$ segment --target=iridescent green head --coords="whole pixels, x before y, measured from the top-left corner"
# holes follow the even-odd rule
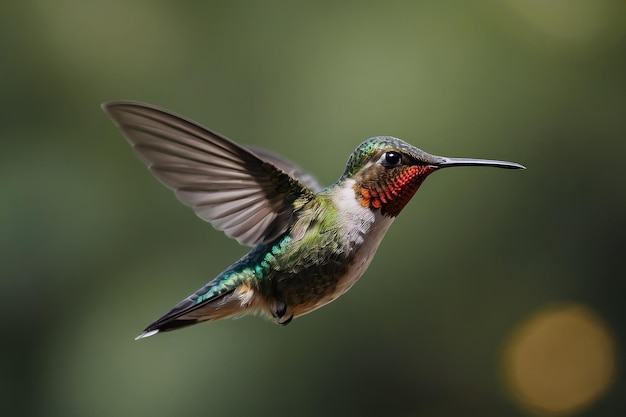
[[[405,154],[408,158],[407,161],[414,159],[418,162],[423,162],[425,165],[439,162],[443,158],[431,155],[397,138],[389,136],[379,136],[368,139],[360,144],[353,153],[348,160],[343,177],[351,177],[370,163],[376,161],[385,151],[398,151]]]

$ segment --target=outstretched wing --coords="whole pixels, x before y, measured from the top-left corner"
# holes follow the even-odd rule
[[[249,150],[214,132],[180,116],[149,105],[133,102],[111,102],[103,104],[103,109],[119,128],[140,158],[160,181],[173,190],[180,201],[194,210],[197,215],[242,244],[252,246],[256,244],[270,242],[286,230],[293,220],[294,212],[294,201],[299,198],[315,198],[313,191],[302,183],[269,161],[265,161]]]

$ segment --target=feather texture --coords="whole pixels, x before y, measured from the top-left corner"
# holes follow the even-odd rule
[[[286,230],[293,223],[295,212],[294,204],[298,198],[314,198],[314,192],[305,183],[321,188],[315,179],[301,170],[294,164],[266,151],[252,151],[235,143],[221,135],[182,117],[150,105],[132,102],[110,102],[103,105],[104,110],[120,129],[139,157],[159,180],[174,191],[180,201],[194,210],[197,215],[242,244],[251,246],[272,241]],[[304,178],[304,183],[290,173]]]

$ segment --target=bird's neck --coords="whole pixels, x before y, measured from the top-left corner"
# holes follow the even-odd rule
[[[384,216],[379,210],[364,206],[355,192],[355,183],[354,179],[344,179],[326,190],[337,211],[338,220],[344,235],[344,241],[354,249],[357,249],[363,245],[371,246],[375,249],[393,221],[394,217]]]

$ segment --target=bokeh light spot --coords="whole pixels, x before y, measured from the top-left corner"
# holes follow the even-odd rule
[[[506,341],[503,356],[503,371],[509,389],[516,400],[527,410],[539,415],[570,415],[590,406],[605,393],[612,383],[616,368],[616,350],[614,338],[606,323],[590,307],[580,304],[569,304],[558,306],[550,306],[539,311],[520,324]]]

